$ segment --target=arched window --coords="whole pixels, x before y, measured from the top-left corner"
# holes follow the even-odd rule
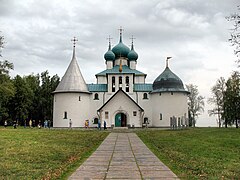
[[[112,92],[115,92],[115,77],[113,75],[112,80]]]
[[[122,77],[120,75],[119,80],[119,89],[122,89]]]
[[[148,94],[146,93],[143,94],[143,99],[148,99]]]
[[[95,93],[94,96],[94,100],[99,100],[99,97],[98,93]]]
[[[129,92],[129,77],[127,75],[125,80],[126,86],[126,92]]]

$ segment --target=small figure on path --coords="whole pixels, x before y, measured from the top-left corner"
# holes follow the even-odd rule
[[[5,120],[4,125],[5,129],[7,126],[7,120]]]
[[[73,120],[69,119],[69,128],[72,129],[72,121]]]
[[[49,119],[48,121],[48,126],[49,130],[51,126],[51,121]]]
[[[32,120],[30,119],[29,123],[29,127],[32,128]]]
[[[104,119],[104,130],[108,129],[107,128],[106,125],[106,121]]]
[[[39,121],[38,126],[39,129],[41,129],[41,121]]]
[[[85,128],[88,128],[89,126],[89,121],[87,120],[85,120]]]
[[[13,125],[14,129],[18,128],[17,127],[17,122],[15,121],[14,120]]]
[[[44,128],[47,128],[48,126],[48,121],[46,119],[44,122]]]
[[[101,121],[102,120],[98,119],[98,129],[101,130]]]

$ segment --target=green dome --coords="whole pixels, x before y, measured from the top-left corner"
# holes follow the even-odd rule
[[[151,92],[169,92],[167,91],[176,92],[187,92],[184,88],[183,84],[181,79],[176,75],[167,67],[166,68],[155,80],[153,84],[153,91]]]
[[[108,51],[104,54],[104,57],[106,61],[114,61],[115,59],[115,55],[112,51],[111,49],[111,45],[109,41],[109,47]]]
[[[133,43],[132,46],[130,53],[129,51],[127,58],[128,56],[129,61],[136,61],[138,59],[138,55],[134,50]]]
[[[113,46],[112,52],[116,55],[114,56],[118,57],[122,56],[120,57],[126,57],[127,59],[128,54],[130,51],[130,50],[127,46],[122,43],[122,37],[120,34],[120,40],[118,44],[114,47]]]

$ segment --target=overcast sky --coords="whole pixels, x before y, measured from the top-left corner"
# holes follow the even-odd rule
[[[78,40],[76,48],[78,62],[82,73],[87,83],[96,83],[95,74],[105,69],[105,61],[103,57],[108,47],[108,40],[106,39],[109,35],[113,38],[111,44],[116,45],[119,40],[119,27],[122,26],[124,30],[123,35],[123,41],[126,45],[130,45],[131,40],[129,38],[133,35],[136,39],[134,40],[135,50],[139,56],[137,69],[147,74],[147,82],[152,84],[155,79],[165,68],[165,60],[168,55],[173,57],[170,61],[170,69],[181,78],[184,84],[192,84],[197,85],[201,95],[207,99],[210,95],[210,89],[214,84],[218,78],[222,76],[228,78],[232,72],[237,66],[235,62],[236,58],[233,53],[233,49],[227,40],[230,36],[231,23],[227,22],[225,17],[237,11],[238,0],[117,0],[40,0],[0,0],[0,30],[6,41],[5,47],[2,52],[3,58],[8,60],[14,64],[15,68],[11,73],[13,77],[18,74],[23,75],[36,74],[48,70],[51,75],[57,74],[61,77],[63,76],[72,56],[72,44],[71,40],[75,35]],[[208,117],[207,112],[210,108],[206,101],[205,113],[198,118],[197,126],[211,126],[216,125],[216,117]]]

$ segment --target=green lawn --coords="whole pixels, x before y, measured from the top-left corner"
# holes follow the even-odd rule
[[[15,129],[9,128],[5,129],[0,126],[0,179],[55,179],[63,178],[67,176],[79,166],[100,144],[108,134],[107,132],[92,130],[83,131],[81,130],[64,130],[32,129],[26,128],[28,129],[21,128]]]
[[[166,130],[156,130],[138,131],[137,134],[150,149],[171,169],[182,179],[240,179],[240,129],[230,128],[227,129],[223,128],[220,129],[216,128],[196,128],[194,129],[180,130],[176,131]]]

